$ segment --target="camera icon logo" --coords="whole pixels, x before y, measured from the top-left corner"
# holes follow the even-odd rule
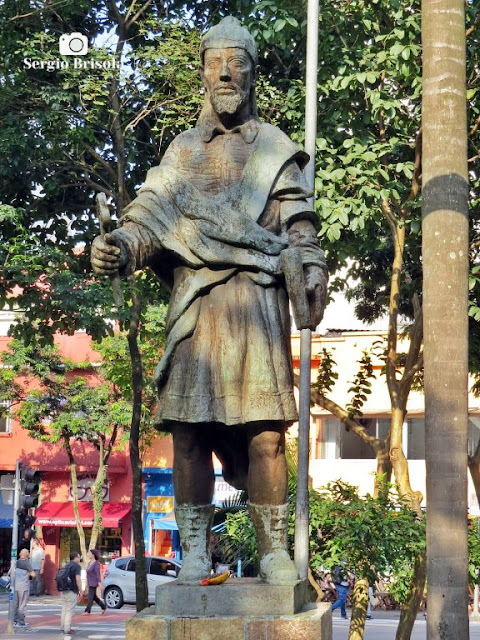
[[[61,35],[59,39],[59,51],[60,55],[68,55],[72,56],[79,55],[86,55],[88,51],[88,40],[86,36],[78,32],[71,32],[73,33]]]

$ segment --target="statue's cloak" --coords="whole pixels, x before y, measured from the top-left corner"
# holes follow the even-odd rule
[[[280,225],[275,233],[261,226],[269,201],[279,195],[287,200],[301,200],[300,209],[310,210],[304,198],[310,194],[298,168],[299,180],[278,185],[283,169],[295,162],[302,169],[308,158],[286,135],[271,125],[258,123],[258,132],[239,182],[215,195],[202,193],[193,183],[181,163],[182,153],[167,153],[161,165],[150,170],[137,198],[126,210],[121,222],[127,229],[133,223],[146,230],[160,249],[151,266],[172,288],[166,325],[167,337],[166,348],[156,371],[159,394],[158,425],[168,428],[170,422],[206,423],[235,426],[264,421],[290,423],[297,419],[290,349],[290,323],[287,297],[279,267],[279,253],[289,244],[285,225]],[[194,130],[188,132],[195,145],[196,135]],[[230,440],[234,438],[232,430],[228,428]],[[323,257],[317,257],[317,263],[323,264]]]

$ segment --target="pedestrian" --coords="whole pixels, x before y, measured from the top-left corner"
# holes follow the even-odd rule
[[[29,625],[25,620],[25,613],[30,594],[30,580],[36,576],[29,558],[30,554],[27,549],[22,549],[19,554],[19,558],[16,564],[14,583],[14,627],[28,627]]]
[[[31,561],[33,569],[35,572],[35,577],[31,582],[31,588],[30,595],[39,596],[43,593],[43,580],[45,557],[45,553],[38,539],[34,538],[31,544]]]
[[[346,606],[348,591],[350,584],[348,573],[343,565],[336,565],[332,572],[332,579],[338,596],[336,601],[332,605],[332,611],[340,607],[341,611],[341,616],[343,619],[347,619]]]
[[[93,549],[88,552],[87,557],[88,562],[86,572],[87,577],[88,597],[87,607],[86,608],[82,615],[89,615],[94,601],[101,607],[103,615],[106,613],[106,604],[98,597],[97,590],[101,585],[100,562],[99,564],[100,553],[97,549]]]
[[[81,595],[82,591],[81,576],[81,555],[77,552],[70,553],[70,562],[64,567],[68,572],[70,586],[69,589],[61,591],[61,601],[62,605],[61,622],[61,629],[65,635],[71,634],[71,623],[77,601]]]
[[[372,619],[371,610],[371,603],[373,596],[373,590],[372,586],[369,586],[368,591],[369,596],[368,597],[368,602],[366,618],[367,620],[371,620]]]

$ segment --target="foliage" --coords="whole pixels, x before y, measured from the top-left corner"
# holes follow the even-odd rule
[[[363,498],[359,496],[357,488],[338,480],[312,496],[311,517],[311,530],[316,533],[311,538],[311,566],[317,569],[323,566],[331,567],[338,563],[345,562],[347,569],[360,578],[366,578],[371,585],[375,583],[377,575],[394,571],[397,566],[413,565],[414,557],[425,548],[425,521],[418,519],[417,514],[404,505],[399,497],[389,492],[390,486],[386,487],[378,498],[373,498],[368,494]]]
[[[56,347],[48,346],[44,348],[32,345],[25,346],[21,341],[12,341],[9,346],[9,350],[2,354],[2,367],[0,371],[1,396],[3,401],[10,402],[13,406],[13,412],[29,435],[39,440],[71,446],[69,442],[78,439],[85,439],[98,448],[101,440],[105,445],[114,428],[128,429],[131,411],[130,405],[108,383],[102,382],[89,371],[89,365],[74,363],[61,357]],[[77,375],[83,369],[83,375]]]
[[[255,574],[255,570],[258,564],[258,551],[254,527],[247,510],[244,508],[226,514],[225,521],[225,531],[219,534],[217,543],[218,549],[225,561],[233,566],[241,557],[243,571]]]
[[[364,350],[359,361],[360,368],[356,374],[352,384],[347,391],[353,394],[352,399],[346,407],[350,417],[353,417],[357,415],[362,415],[361,408],[367,399],[367,395],[371,394],[371,380],[373,376],[373,368],[371,354]]]
[[[472,584],[480,584],[480,523],[479,519],[469,520],[468,533],[469,563],[469,582]]]
[[[390,485],[384,485],[383,493],[376,499],[368,495],[360,497],[356,488],[339,480],[318,491],[310,490],[310,566],[314,572],[329,568],[344,562],[347,569],[359,578],[366,578],[373,586],[380,575],[393,575],[391,582],[392,594],[398,602],[404,602],[408,595],[415,556],[425,548],[425,518],[419,519],[416,513],[409,509],[391,489]],[[226,515],[226,532],[220,535],[223,549],[233,563],[239,555],[246,564],[256,563],[258,555],[254,529],[247,511],[242,510]],[[292,496],[292,506],[289,524],[289,547],[293,547],[295,520]]]
[[[339,376],[338,372],[336,371],[337,363],[334,361],[332,352],[324,347],[319,354],[321,358],[316,380],[314,386],[320,393],[327,394],[331,392],[337,381]]]
[[[104,379],[111,383],[118,394],[130,404],[133,400],[133,393],[131,373],[132,368],[130,355],[125,333],[120,332],[93,345],[102,357],[100,372]],[[145,379],[152,381],[155,369],[159,361],[165,345],[165,323],[167,308],[163,303],[156,306],[147,306],[144,311],[143,321],[140,326],[139,337],[139,345],[142,355],[142,363]],[[142,395],[143,399],[141,415],[141,448],[148,446],[156,434],[153,424],[154,411],[157,400],[157,395],[155,385],[151,382],[144,386]]]
[[[346,404],[346,408],[349,418],[359,417],[363,415],[361,409],[371,393],[372,379],[374,375],[372,360],[372,355],[369,351],[364,350],[358,362],[359,367],[348,389],[348,393],[352,395]],[[317,374],[317,378],[313,386],[320,394],[325,395],[331,393],[338,379],[339,375],[336,369],[337,364],[333,358],[333,354],[325,347],[320,351],[321,359]]]

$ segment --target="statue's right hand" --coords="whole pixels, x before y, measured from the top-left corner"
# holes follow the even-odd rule
[[[103,236],[98,236],[94,239],[91,250],[91,262],[94,273],[98,275],[116,275],[120,267],[124,266],[124,260],[122,260],[121,241],[112,234],[106,234]]]

